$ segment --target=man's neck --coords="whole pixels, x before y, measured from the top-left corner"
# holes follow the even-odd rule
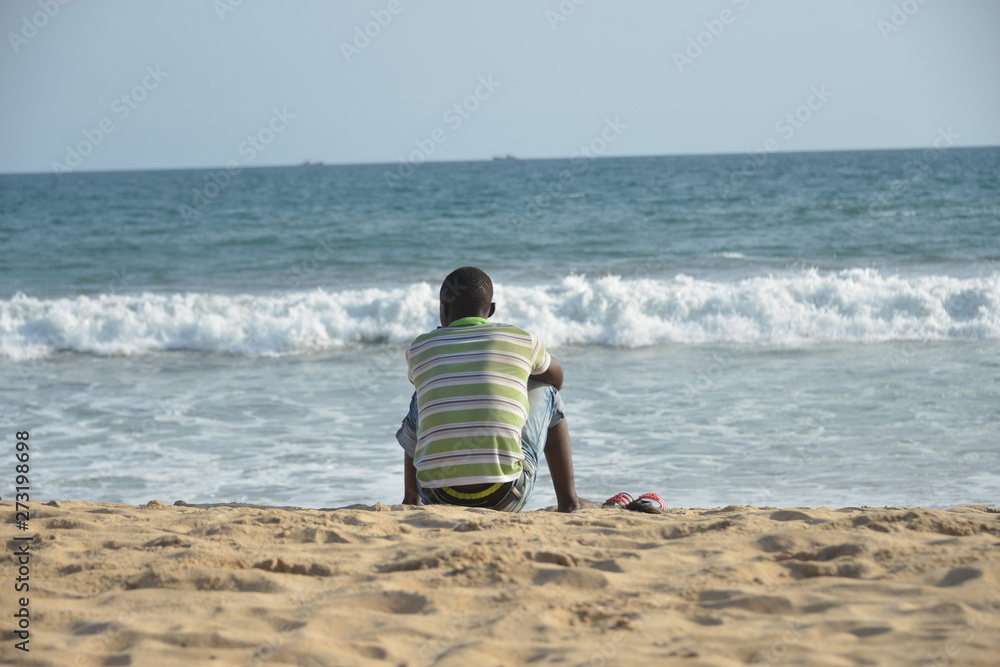
[[[489,321],[485,318],[476,316],[465,316],[452,321],[448,326],[451,327],[461,327],[485,324]]]

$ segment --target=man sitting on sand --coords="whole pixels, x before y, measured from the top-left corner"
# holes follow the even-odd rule
[[[404,504],[449,504],[516,512],[525,506],[533,490],[537,471],[539,449],[543,449],[554,485],[559,511],[572,512],[581,506],[575,490],[569,433],[559,392],[563,381],[563,369],[534,335],[512,325],[488,322],[495,310],[492,281],[486,273],[475,267],[462,267],[449,274],[440,288],[440,327],[415,339],[407,352],[408,376],[415,389],[408,413],[395,437],[404,450]]]

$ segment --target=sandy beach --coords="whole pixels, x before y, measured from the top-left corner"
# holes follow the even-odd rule
[[[333,510],[223,506],[168,505],[155,500],[141,506],[73,501],[33,504],[31,522],[30,654],[17,650],[9,615],[2,630],[4,665],[523,665],[736,665],[749,664],[868,665],[997,665],[1000,645],[1000,511],[975,505],[943,510],[887,508],[769,508],[671,509],[664,516],[595,508],[568,515],[543,510],[515,515],[475,509],[375,505]],[[14,607],[14,531],[8,529],[2,565],[5,616]],[[3,500],[7,526],[11,526],[13,503]]]

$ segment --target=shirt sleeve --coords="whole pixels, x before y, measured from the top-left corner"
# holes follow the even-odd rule
[[[405,355],[407,366],[407,375],[408,379],[411,384],[415,384],[414,379],[412,366],[410,358],[411,354],[411,348],[407,348]]]
[[[551,363],[551,357],[540,340],[532,334],[533,344],[531,375],[537,375],[547,371]]]

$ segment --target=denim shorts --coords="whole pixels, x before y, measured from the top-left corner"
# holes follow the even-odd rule
[[[533,491],[539,462],[539,454],[544,451],[548,430],[564,419],[565,407],[558,390],[553,386],[529,378],[528,386],[529,413],[521,434],[521,445],[524,456],[522,463],[523,494],[519,501],[505,510],[512,512],[520,511],[527,503]],[[417,443],[417,428],[418,416],[415,392],[411,399],[409,411],[396,434],[396,439],[408,455],[412,457]],[[436,499],[428,496],[424,489],[420,488],[421,500],[426,504],[436,504]]]

